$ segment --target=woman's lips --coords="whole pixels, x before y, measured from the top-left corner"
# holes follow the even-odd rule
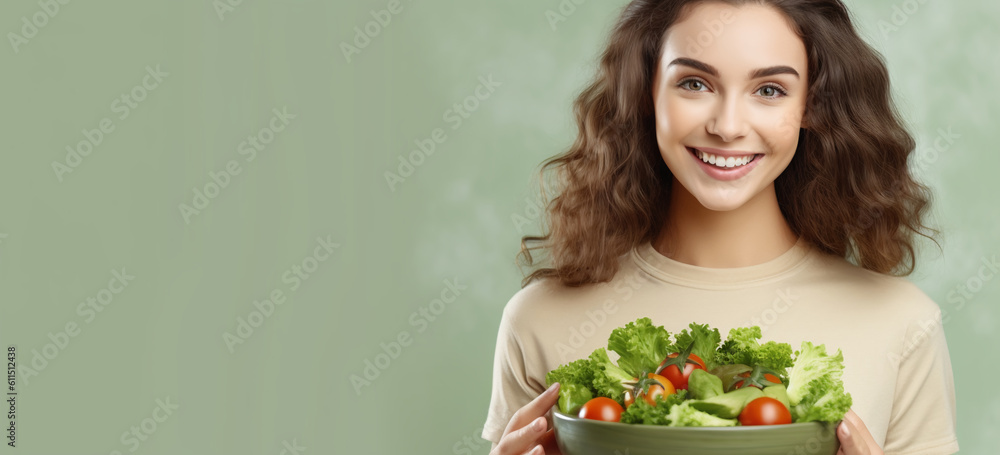
[[[703,171],[711,177],[723,181],[737,180],[747,174],[764,158],[764,154],[755,154],[749,153],[741,155],[734,155],[731,153],[724,155],[721,153],[716,154],[710,152],[722,152],[717,149],[696,149],[691,147],[686,147],[692,157],[696,160]],[[714,158],[715,164],[703,160],[699,155],[699,150],[703,153],[709,152],[705,156],[711,160]],[[725,162],[727,167],[720,167],[717,163]],[[733,167],[728,167],[731,159]],[[747,160],[746,164],[737,164]]]

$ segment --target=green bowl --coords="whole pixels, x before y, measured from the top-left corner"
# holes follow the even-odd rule
[[[553,425],[558,446],[564,455],[718,455],[725,454],[754,455],[783,455],[788,454],[835,455],[839,448],[839,441],[835,434],[836,423],[815,422],[765,426],[710,427],[672,427],[652,425],[627,424],[584,419],[564,414],[553,408]]]

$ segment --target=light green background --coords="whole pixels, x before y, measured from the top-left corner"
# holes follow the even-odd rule
[[[309,454],[467,453],[487,454],[489,445],[477,438],[489,404],[494,343],[502,307],[518,289],[521,276],[514,263],[520,236],[539,229],[512,223],[512,214],[529,217],[537,164],[566,148],[575,135],[569,104],[591,74],[597,54],[622,1],[585,1],[553,28],[545,15],[558,1],[474,2],[402,2],[402,11],[348,63],[341,49],[388,1],[246,1],[220,16],[211,2],[97,0],[68,2],[26,45],[0,47],[3,145],[0,188],[0,344],[17,346],[23,366],[71,321],[81,330],[37,375],[20,379],[17,452],[4,445],[3,454],[130,454],[121,434],[152,416],[157,399],[169,398],[179,406],[134,453],[278,454],[294,441]],[[948,312],[947,333],[958,391],[959,435],[964,454],[996,452],[1000,397],[996,391],[1000,280],[990,280],[959,310],[947,297],[977,273],[981,259],[1000,255],[996,133],[1000,61],[997,2],[925,1],[888,35],[878,29],[904,2],[851,1],[858,27],[888,60],[899,104],[927,164],[919,175],[936,189],[935,223],[945,231],[943,253],[928,251],[912,279]],[[287,300],[231,354],[222,338],[275,289],[284,290]],[[116,128],[60,183],[51,165],[107,116]],[[437,127],[448,138],[392,192],[383,176]],[[403,331],[413,340],[373,383],[357,396],[349,380]],[[178,210],[233,159],[242,171],[188,224]],[[240,142],[268,125],[275,107],[297,115],[251,163],[239,152]],[[281,276],[313,253],[319,236],[341,245],[294,293]],[[121,267],[136,278],[88,324],[76,307],[101,290]],[[111,110],[115,99],[142,83],[148,65],[170,73],[124,120]],[[482,75],[502,84],[456,129],[444,119],[445,111],[475,92]],[[411,316],[446,290],[446,278],[467,287],[424,331]],[[34,0],[0,2],[0,31],[21,33],[22,19],[43,10]],[[931,153],[939,127],[962,136],[943,153]]]

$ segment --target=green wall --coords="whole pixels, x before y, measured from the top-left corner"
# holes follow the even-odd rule
[[[565,21],[551,24],[546,12],[560,10],[558,1],[479,2],[299,1],[230,0],[187,2],[105,0],[46,4],[25,0],[0,3],[0,27],[8,42],[0,51],[3,147],[0,181],[0,344],[15,347],[24,372],[18,377],[17,453],[160,454],[201,453],[278,454],[297,444],[306,453],[488,453],[488,446],[478,436],[489,403],[494,342],[502,309],[522,277],[513,263],[521,235],[538,231],[532,196],[538,163],[568,146],[575,134],[569,103],[588,78],[621,1],[564,3]],[[997,3],[932,0],[905,5],[913,14],[898,12],[896,30],[885,29],[902,1],[856,0],[850,3],[860,29],[888,59],[899,104],[919,143],[919,173],[935,190],[934,221],[943,231],[943,253],[929,249],[912,279],[948,312],[947,333],[958,388],[959,432],[963,453],[986,453],[996,446],[1000,397],[986,380],[995,376],[1000,280],[987,280],[958,305],[959,286],[975,286],[981,260],[1000,255],[996,131],[1000,61]],[[349,380],[401,336],[405,345],[372,383],[357,393]],[[400,181],[386,182],[419,142],[435,151]],[[377,33],[355,54],[341,45],[356,40],[355,27]],[[933,142],[949,128],[959,138],[935,152]],[[386,27],[365,24],[391,5]],[[434,316],[429,306],[444,292],[449,301]],[[478,91],[479,98],[460,113],[453,107]]]

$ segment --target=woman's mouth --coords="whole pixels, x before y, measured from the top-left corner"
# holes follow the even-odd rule
[[[763,159],[764,154],[749,154],[737,156],[725,156],[708,153],[692,147],[686,147],[689,152],[695,159],[699,161],[700,167],[710,176],[718,180],[734,180],[743,177]]]
[[[721,168],[731,168],[744,166],[758,158],[762,154],[754,154],[735,157],[725,157],[703,152],[695,148],[687,147],[688,150],[697,158],[708,164]]]

